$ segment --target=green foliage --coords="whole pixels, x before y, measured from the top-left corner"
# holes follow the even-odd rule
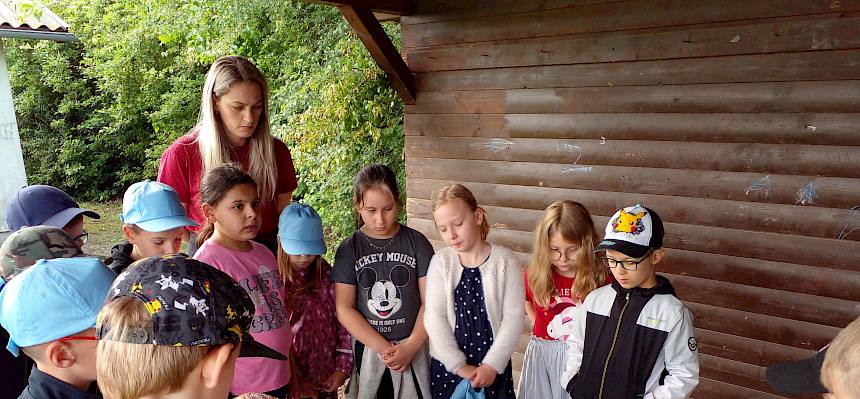
[[[253,60],[267,76],[271,88],[270,105],[273,133],[285,140],[292,150],[300,184],[294,196],[316,207],[331,230],[331,239],[339,239],[353,229],[350,198],[351,180],[358,169],[369,162],[386,162],[404,181],[402,105],[381,71],[335,8],[283,0],[180,0],[56,0],[46,4],[66,20],[82,42],[69,44],[12,40],[5,42],[29,181],[57,186],[82,199],[116,198],[130,183],[155,176],[162,150],[196,124],[203,81],[208,65],[222,55],[237,54]],[[386,24],[385,29],[399,43],[399,26]]]

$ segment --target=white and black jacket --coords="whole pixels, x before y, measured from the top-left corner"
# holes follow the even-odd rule
[[[696,339],[693,334],[692,315],[678,298],[667,278],[657,275],[658,285],[647,290],[642,288],[625,289],[616,282],[593,291],[577,309],[574,331],[567,343],[567,365],[561,377],[562,386],[566,386],[573,399],[677,399],[688,398],[699,381],[699,365]]]

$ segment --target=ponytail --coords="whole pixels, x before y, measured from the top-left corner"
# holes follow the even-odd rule
[[[214,224],[207,221],[203,228],[200,231],[195,241],[197,247],[199,247],[214,234]]]

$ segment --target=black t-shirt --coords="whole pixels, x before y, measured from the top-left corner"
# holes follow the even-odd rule
[[[430,243],[423,234],[402,224],[396,235],[390,239],[374,239],[359,231],[355,232],[341,243],[336,253],[331,278],[332,282],[356,285],[356,307],[372,326],[384,337],[389,340],[400,340],[408,337],[412,332],[421,304],[418,279],[426,276],[429,264],[434,252]]]
[[[33,364],[32,360],[22,353],[17,358],[5,349],[9,339],[9,335],[6,330],[0,327],[0,399],[16,399],[28,384],[29,371]]]

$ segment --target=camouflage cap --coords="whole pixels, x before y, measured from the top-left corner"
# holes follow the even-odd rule
[[[9,236],[0,247],[0,275],[7,281],[34,264],[41,259],[67,258],[80,256],[84,256],[82,251],[68,234],[60,228],[49,226],[34,226],[20,229]]]

